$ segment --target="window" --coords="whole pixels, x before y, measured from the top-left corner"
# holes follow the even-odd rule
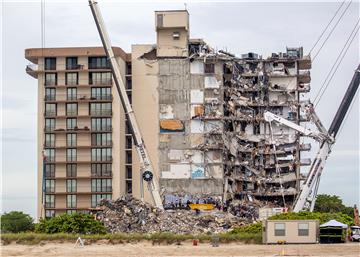
[[[132,149],[132,136],[126,136],[126,149]]]
[[[67,150],[67,161],[76,161],[77,159],[77,150],[74,148],[70,148],[68,149]]]
[[[112,141],[111,138],[112,133],[95,133],[91,135],[91,144],[94,146],[111,146]]]
[[[76,100],[77,98],[77,88],[67,88],[67,100]]]
[[[55,128],[55,119],[53,118],[46,118],[45,121],[45,131],[53,131]]]
[[[56,89],[54,88],[46,88],[45,91],[45,101],[52,101],[56,100]]]
[[[67,103],[66,106],[66,115],[73,116],[77,115],[78,113],[77,103]]]
[[[76,195],[67,195],[67,208],[76,208]]]
[[[77,188],[77,183],[76,179],[68,179],[67,178],[66,183],[67,192],[74,193],[72,192],[76,192]]]
[[[55,73],[45,73],[45,86],[52,86],[57,85],[57,74]]]
[[[89,69],[110,69],[110,63],[107,57],[89,57]]]
[[[93,148],[92,150],[91,148],[92,153],[91,158],[92,161],[111,161],[112,159],[112,154],[111,152],[112,148]]]
[[[215,73],[215,64],[213,63],[205,63],[204,66],[204,73],[208,74],[212,74]]]
[[[111,115],[112,113],[112,107],[111,103],[90,103],[90,115]]]
[[[277,236],[285,236],[285,223],[275,223],[275,227],[273,228],[275,228],[274,235]]]
[[[71,133],[72,134],[67,134],[67,146],[70,147],[75,147],[77,144],[77,134]]]
[[[45,134],[45,147],[55,147],[55,134]]]
[[[129,123],[130,122],[126,121],[125,134],[129,134],[131,137],[131,128]],[[126,119],[128,120],[128,118]]]
[[[56,58],[50,57],[52,58],[45,58],[45,70],[56,70]]]
[[[91,196],[91,207],[94,208],[98,205],[101,200],[102,199],[106,199],[111,200],[112,196],[111,194],[94,194],[92,195]]]
[[[51,193],[55,192],[55,180],[53,179],[46,179],[45,182],[45,192],[47,193]]]
[[[103,100],[111,100],[112,97],[111,92],[111,88],[109,87],[95,87],[91,88],[91,97],[92,99]]]
[[[97,177],[104,176],[111,176],[111,164],[107,163],[103,164],[91,164],[91,176]]]
[[[48,218],[55,217],[55,211],[53,210],[45,210],[45,218]]]
[[[131,75],[132,73],[132,63],[130,62],[126,62],[126,75]]]
[[[46,103],[45,106],[45,115],[48,116],[55,116],[56,114],[56,104],[52,104]]]
[[[90,72],[89,75],[89,84],[94,85],[111,85],[112,81],[111,73],[109,72]]]
[[[132,181],[126,181],[126,193],[128,194],[132,194]]]
[[[112,190],[112,179],[92,179],[91,182],[91,191],[94,192],[111,192]]]
[[[130,165],[126,165],[126,179],[130,179],[131,181],[132,177],[132,166]]]
[[[67,57],[66,60],[66,68],[67,70],[71,70],[78,69],[79,67],[78,62],[78,58],[76,57]]]
[[[45,207],[50,208],[55,208],[55,197],[54,195],[50,195],[46,194],[45,197]]]
[[[127,90],[131,90],[132,88],[132,79],[129,77],[127,77],[126,80],[126,88]]]
[[[45,164],[45,177],[47,178],[51,178],[55,177],[55,165],[53,164]]]
[[[76,73],[66,73],[65,76],[65,81],[66,85],[77,85],[78,83],[78,73],[74,72]]]
[[[126,163],[128,164],[132,163],[132,151],[131,150],[127,150],[126,153]]]
[[[130,91],[128,91],[126,92],[129,100],[129,103],[132,104],[132,92]]]
[[[298,226],[298,236],[308,236],[309,234],[309,224],[307,223],[299,223]]]
[[[77,175],[77,165],[75,164],[67,164],[66,167],[66,176],[69,177],[76,177]]]
[[[179,40],[180,38],[180,32],[177,31],[172,33],[174,34],[172,35],[174,40]]]
[[[66,126],[68,130],[72,130],[76,128],[77,128],[77,119],[75,118],[67,118],[66,123],[67,125]]]
[[[112,127],[112,122],[111,118],[92,118],[91,121],[91,130],[94,131],[111,131]]]
[[[49,148],[44,150],[45,160],[48,162],[54,162],[55,160],[55,149],[51,149],[53,148],[49,149]]]

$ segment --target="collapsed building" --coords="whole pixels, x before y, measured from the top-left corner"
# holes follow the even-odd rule
[[[310,165],[310,159],[301,159],[301,152],[310,150],[311,145],[301,143],[301,136],[296,131],[281,125],[272,126],[264,120],[263,114],[266,110],[298,124],[309,121],[302,108],[308,103],[304,95],[310,91],[310,75],[311,59],[303,54],[302,48],[287,48],[285,53],[274,53],[266,59],[255,53],[244,54],[239,57],[224,51],[216,51],[200,39],[188,39],[188,14],[185,10],[175,13],[157,12],[157,21],[158,43],[138,58],[142,61],[158,65],[157,80],[158,107],[159,111],[158,164],[160,183],[165,207],[177,206],[190,202],[196,203],[237,201],[256,202],[261,205],[280,206],[290,206],[298,193],[301,179],[300,166]],[[169,45],[169,40],[174,40],[176,45]],[[175,23],[174,15],[178,15]]]
[[[237,216],[256,217],[253,206],[290,206],[299,190],[301,180],[300,167],[311,163],[301,158],[301,152],[310,150],[310,145],[302,143],[300,135],[293,130],[281,125],[270,126],[263,118],[264,111],[269,111],[298,124],[309,121],[302,107],[308,103],[304,95],[309,91],[311,59],[303,54],[302,48],[287,48],[285,53],[275,53],[266,58],[254,53],[248,53],[240,56],[214,49],[203,40],[190,38],[189,15],[187,10],[155,11],[156,44],[133,44],[130,53],[125,53],[120,47],[113,47],[115,57],[121,71],[129,101],[133,109],[154,170],[154,178],[160,181],[160,192],[165,208],[183,208],[189,203],[213,203],[218,207],[224,205]],[[103,47],[69,47],[65,48],[31,48],[25,50],[25,57],[33,64],[27,65],[26,72],[38,80],[38,173],[38,217],[50,217],[63,213],[96,211],[101,199],[116,199],[127,193],[151,203],[152,198],[141,176],[141,164],[132,140],[130,125],[113,81],[109,62]]]

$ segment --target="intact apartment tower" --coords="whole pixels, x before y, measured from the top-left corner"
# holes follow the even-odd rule
[[[175,202],[198,202],[210,198],[222,201],[232,200],[245,204],[255,202],[262,206],[291,206],[299,190],[301,180],[300,167],[311,163],[301,158],[301,152],[310,150],[310,145],[302,143],[299,133],[286,127],[265,122],[262,115],[267,110],[298,124],[309,121],[302,108],[310,102],[305,98],[310,89],[310,75],[311,61],[308,56],[303,56],[302,48],[287,48],[285,53],[274,53],[266,59],[254,53],[243,54],[240,58],[224,51],[216,51],[200,39],[190,39],[189,34],[189,13],[185,10],[155,12],[156,44],[132,44],[131,55],[114,46],[114,49],[142,135],[154,167],[155,178],[160,180],[161,194],[165,207],[169,207]],[[38,79],[38,210],[39,216],[49,217],[64,212],[85,211],[95,211],[101,198],[116,198],[125,193],[131,193],[140,199],[140,164],[126,124],[126,118],[116,89],[113,85],[109,63],[101,46],[77,48],[41,48],[25,50],[25,57],[34,64],[27,67],[27,73]],[[153,202],[145,185],[145,201]]]

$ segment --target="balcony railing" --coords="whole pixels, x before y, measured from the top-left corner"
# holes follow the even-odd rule
[[[56,116],[56,111],[45,111],[44,115],[47,116]]]
[[[67,116],[77,116],[78,114],[77,110],[73,110],[69,111],[69,109],[66,113]]]
[[[47,147],[55,147],[55,141],[45,141],[44,146]]]
[[[112,176],[112,172],[110,171],[104,171],[100,172],[91,172],[91,176],[94,177],[110,177]]]
[[[26,71],[29,72],[35,72],[39,71],[39,66],[35,64],[30,64],[26,66]]]
[[[66,79],[66,85],[70,86],[71,85],[78,85],[78,80],[76,79]]]
[[[95,81],[93,78],[91,85],[111,85],[112,83],[112,79],[103,79],[99,80],[95,79]]]
[[[95,146],[112,146],[112,141],[110,140],[111,141],[101,142],[93,142],[92,141],[91,146],[97,147]]]
[[[93,127],[90,129],[94,132],[107,131],[112,131],[112,126],[101,126],[100,128]]]
[[[90,113],[90,115],[95,116],[108,116],[112,115],[112,111],[110,110],[91,110]]]
[[[67,100],[77,100],[77,98],[78,100],[77,95],[67,95]]]
[[[44,100],[47,101],[55,101],[56,99],[56,95],[45,95]]]
[[[112,157],[110,156],[96,156],[98,157],[93,157],[91,158],[91,162],[101,162],[112,161]]]
[[[55,126],[45,126],[45,132],[55,131],[53,130],[55,130]]]
[[[69,64],[67,65],[66,66],[66,70],[80,70],[84,69],[84,65],[76,64]]]
[[[112,100],[112,95],[108,94],[110,95],[93,95],[91,96],[91,100]]]

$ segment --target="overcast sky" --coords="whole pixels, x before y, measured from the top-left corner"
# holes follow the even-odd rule
[[[39,2],[29,1],[16,3],[6,2],[2,4],[2,108],[2,129],[1,133],[2,149],[2,211],[21,210],[36,217],[36,178],[37,80],[26,74],[25,69],[28,62],[24,57],[24,49],[29,48],[41,47],[41,10]],[[190,32],[192,38],[202,38],[212,46],[219,49],[225,49],[237,55],[251,51],[267,56],[273,52],[285,51],[286,46],[303,46],[305,54],[309,51],[324,28],[339,6],[339,2],[325,3],[314,3],[310,2],[296,3],[279,2],[257,3],[233,2],[187,2],[187,8],[190,14]],[[359,97],[357,93],[354,103],[343,127],[324,170],[319,192],[339,195],[348,206],[359,202]],[[172,3],[158,2],[154,4],[106,2],[99,0],[102,13],[113,45],[121,47],[126,51],[130,51],[132,44],[155,43],[154,10],[183,9],[185,1]],[[87,1],[55,2],[46,1],[45,36],[45,47],[100,46],[101,44]],[[308,95],[313,99],[359,17],[359,1],[354,1],[313,64],[312,73],[312,92]],[[348,85],[359,62],[359,40],[357,36],[348,52],[316,110],[324,124],[328,128]]]

